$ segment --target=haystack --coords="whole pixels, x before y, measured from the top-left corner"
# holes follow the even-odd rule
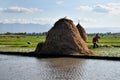
[[[83,40],[86,42],[88,38],[88,36],[84,28],[78,23],[77,26],[76,26]]]
[[[52,54],[59,55],[63,55],[70,54],[81,53],[79,54],[88,53],[86,54],[92,53],[87,47],[85,43],[79,34],[79,32],[77,28],[74,24],[73,21],[68,19],[62,18],[61,20],[60,18],[48,32],[48,35],[47,35],[45,43],[44,43],[41,48],[41,44],[38,44],[38,47],[36,49],[36,53],[39,54],[46,54],[51,55],[49,54],[54,55]]]

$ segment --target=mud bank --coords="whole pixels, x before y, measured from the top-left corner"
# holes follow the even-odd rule
[[[95,56],[89,55],[91,56],[87,55],[47,55],[45,54],[37,55],[33,52],[0,52],[0,54],[9,55],[23,56],[33,57],[42,58],[58,58],[62,57],[60,58],[64,57],[68,58],[66,57],[71,58],[78,58],[91,59],[95,59],[108,60],[118,60],[119,62],[120,58],[120,57],[116,57],[102,56]]]

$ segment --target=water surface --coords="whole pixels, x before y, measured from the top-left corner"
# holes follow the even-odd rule
[[[89,59],[71,58],[42,58],[28,57],[16,56],[0,55],[0,80],[119,80],[120,78],[120,63],[119,61],[95,60]]]

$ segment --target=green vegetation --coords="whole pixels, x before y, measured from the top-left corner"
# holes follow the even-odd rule
[[[100,38],[98,44],[100,45],[98,46],[105,47],[120,47],[120,36],[104,36]],[[92,44],[93,46],[92,42],[92,38],[94,37],[89,37],[88,42],[87,40],[87,45],[90,47]]]
[[[5,52],[29,52],[34,51],[36,47],[39,42],[44,42],[46,37],[47,36],[36,36],[20,35],[15,35],[12,34],[8,35],[0,35],[0,51]],[[96,53],[91,56],[103,56],[116,57],[120,57],[120,36],[118,35],[116,36],[101,36],[100,40],[99,38],[99,43],[98,43],[100,47],[98,48],[93,49],[92,46],[93,46],[92,41],[93,36],[89,36],[89,38],[87,42],[88,47],[94,51]]]
[[[94,53],[95,52],[94,56],[102,56],[115,57],[120,57],[120,47],[100,47],[102,48],[93,49]]]
[[[13,52],[11,51],[15,52],[13,51],[18,52],[25,52],[34,51],[35,49],[35,48],[39,42],[44,42],[45,40],[45,36],[29,36],[15,35],[0,35],[0,51],[8,51]]]
[[[92,41],[92,37],[89,37],[89,39],[87,43],[88,47],[94,51],[95,52],[94,56],[102,56],[115,57],[120,57],[120,36],[102,36],[99,40],[99,44],[98,42],[99,48],[97,48],[93,49],[92,46],[93,45],[91,41]]]

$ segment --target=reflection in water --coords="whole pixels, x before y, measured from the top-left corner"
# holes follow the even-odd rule
[[[84,59],[79,60],[81,59],[64,58],[55,58],[53,59],[46,59],[45,61],[47,62],[45,66],[44,67],[45,70],[42,72],[45,72],[46,70],[45,76],[47,74],[48,79],[52,80],[53,79],[61,79],[59,80],[64,79],[70,79],[75,80],[77,77],[78,79],[82,78],[82,75],[84,71],[84,66],[83,68],[85,61]]]
[[[120,71],[120,62],[118,61],[114,61],[96,60],[87,59],[71,58],[47,58],[39,59],[32,57],[26,57],[10,56],[0,55],[0,80],[116,80],[120,79],[120,75],[119,77]]]

